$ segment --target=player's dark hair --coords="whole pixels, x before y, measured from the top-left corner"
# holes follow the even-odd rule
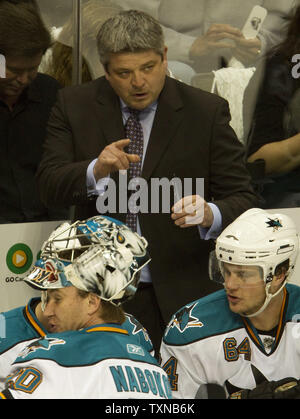
[[[125,316],[124,312],[122,308],[104,300],[101,300],[101,304],[99,309],[99,313],[98,313],[102,320],[108,323],[112,323],[123,324],[125,320]],[[87,298],[87,296],[91,293],[81,290],[77,289],[78,295],[82,298]]]
[[[289,259],[287,259],[276,266],[275,273],[276,276],[280,275],[284,273],[286,275],[289,269],[290,263]]]
[[[0,3],[0,53],[7,57],[33,57],[40,53],[45,53],[47,49],[51,46],[51,36],[42,19],[36,7],[32,5],[25,3],[16,4],[5,1]]]
[[[100,307],[101,313],[101,318],[106,322],[111,322],[116,323],[121,325],[125,320],[125,316],[124,312],[122,308],[111,303],[107,301],[101,300],[101,309]]]

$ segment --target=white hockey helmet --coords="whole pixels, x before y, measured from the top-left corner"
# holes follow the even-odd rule
[[[42,247],[41,258],[35,264],[29,275],[23,279],[30,285],[41,290],[60,288],[72,285],[82,290],[95,293],[102,299],[118,305],[134,295],[138,284],[138,273],[144,266],[150,262],[150,257],[147,251],[147,240],[131,230],[124,224],[117,220],[107,217],[97,216],[82,222],[77,222],[72,224],[64,223],[51,233],[49,238]]]
[[[289,268],[286,276],[286,280],[291,277],[295,267],[299,249],[299,237],[294,223],[291,218],[286,215],[277,213],[273,214],[261,209],[254,208],[245,212],[224,230],[217,239],[215,251],[210,254],[209,271],[210,279],[223,283],[222,270],[219,265],[223,262],[238,265],[257,266],[261,267],[263,274],[263,278],[266,284],[272,281],[277,266],[283,262],[289,259]]]

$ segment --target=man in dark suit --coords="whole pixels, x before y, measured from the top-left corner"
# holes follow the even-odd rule
[[[121,211],[124,205],[121,188],[123,171],[130,171],[141,163],[142,191],[141,207],[148,201],[147,210],[139,213],[136,220],[138,229],[149,242],[149,252],[152,258],[150,269],[142,271],[140,288],[133,300],[125,306],[126,311],[133,313],[148,330],[157,350],[164,329],[172,313],[196,296],[203,296],[215,290],[215,286],[208,279],[208,255],[214,246],[213,239],[231,222],[244,211],[256,205],[256,198],[250,186],[249,177],[243,162],[244,151],[229,124],[230,116],[227,102],[218,97],[186,85],[167,76],[167,53],[160,25],[144,12],[126,11],[108,20],[100,29],[97,39],[100,60],[105,67],[106,76],[85,85],[63,89],[50,118],[44,156],[39,169],[39,181],[42,200],[50,203],[75,205],[75,219],[84,219],[97,213],[97,208],[104,207],[104,197],[111,198],[106,192],[113,180],[116,203],[110,206],[111,215],[124,221],[129,215]],[[191,179],[195,182],[190,193],[178,194],[170,202],[168,212],[161,210],[167,199],[162,190],[159,196],[159,211],[153,211],[153,197],[152,181],[165,179],[171,181],[175,178],[182,180]],[[131,109],[140,110],[138,123],[142,125],[143,150],[130,148],[137,140],[129,140],[128,123],[132,115]],[[204,179],[204,189],[201,194],[195,188],[196,179]]]
[[[0,1],[0,55],[1,64],[0,73],[0,223],[9,223],[43,221],[54,219],[59,220],[63,219],[69,214],[63,210],[58,211],[51,206],[46,207],[40,202],[35,174],[42,155],[42,144],[45,138],[47,121],[52,107],[55,102],[57,92],[60,87],[59,83],[50,76],[38,73],[38,69],[43,56],[51,44],[51,36],[32,0],[24,1]]]

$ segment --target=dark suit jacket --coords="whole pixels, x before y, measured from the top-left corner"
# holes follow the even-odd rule
[[[42,145],[45,138],[47,121],[52,107],[56,100],[57,91],[60,87],[59,83],[50,76],[38,73],[35,79],[24,91],[11,112],[5,103],[0,100],[0,223],[9,223],[43,221],[63,219],[68,213],[51,208],[47,208],[40,202],[35,174],[42,156]]]
[[[229,125],[230,116],[227,102],[218,96],[207,93],[167,77],[165,85],[160,95],[143,167],[142,176],[148,181],[152,178],[172,178],[176,175],[181,178],[204,178],[204,198],[208,201],[214,201],[221,211],[224,227],[246,210],[256,205],[256,198],[250,186],[250,179],[244,165],[244,150]],[[97,157],[107,144],[125,138],[119,99],[104,77],[89,83],[76,87],[66,88],[60,91],[58,101],[54,107],[50,118],[44,156],[39,169],[39,181],[42,200],[47,203],[76,205],[76,219],[84,219],[97,214],[95,200],[87,200],[86,185],[86,171],[90,162]],[[166,321],[181,306],[214,290],[218,287],[210,281],[207,273],[209,252],[214,248],[214,242],[201,240],[196,227],[181,229],[175,226],[169,214],[149,214],[139,214],[142,233],[149,242],[149,251],[152,258],[150,269],[159,305]],[[107,214],[124,221],[124,214]]]

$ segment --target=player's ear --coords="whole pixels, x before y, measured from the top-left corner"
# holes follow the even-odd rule
[[[96,294],[92,293],[90,293],[88,297],[88,306],[89,314],[93,314],[97,312],[99,310],[101,303],[100,299]]]
[[[272,284],[272,288],[274,288],[274,292],[281,287],[286,277],[287,271],[287,269],[283,266],[276,270],[276,273],[273,278]]]
[[[285,266],[280,266],[276,272],[276,276],[280,282],[283,282],[287,274],[287,267]]]

